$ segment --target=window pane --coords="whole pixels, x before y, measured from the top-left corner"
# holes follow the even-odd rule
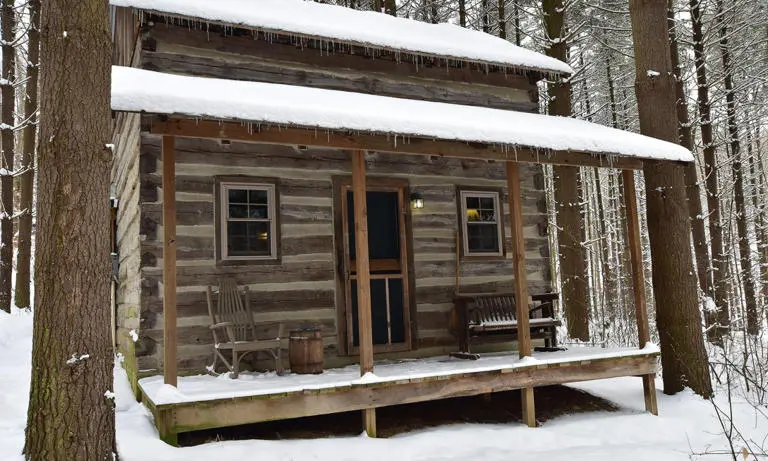
[[[267,256],[271,254],[271,249],[270,222],[247,222],[248,230],[248,246],[249,254],[254,255],[260,255]]]
[[[233,255],[241,254],[245,251],[247,251],[247,223],[243,222],[228,222],[227,237],[228,254]]]
[[[496,217],[495,210],[493,209],[482,209],[480,210],[479,211],[479,219],[486,222],[494,222],[496,221]]]
[[[498,226],[479,223],[467,224],[467,238],[468,248],[470,253],[499,253],[499,245]]]
[[[248,218],[248,205],[235,205],[229,204],[229,218],[233,218],[237,219],[242,218]]]
[[[271,247],[270,222],[229,222],[227,231],[228,247],[228,254],[231,256],[267,256],[271,255]]]
[[[268,207],[265,205],[250,205],[249,208],[249,218],[258,219],[268,219]]]
[[[247,203],[248,194],[248,190],[238,189],[229,189],[229,203],[240,203],[244,204]]]
[[[268,194],[267,190],[262,189],[260,190],[249,190],[249,202],[252,204],[261,204],[266,205],[268,202]]]
[[[466,197],[466,207],[468,210],[471,209],[475,209],[479,208],[479,199],[476,197]]]
[[[490,197],[480,197],[479,200],[480,204],[479,208],[486,209],[493,209],[494,207],[494,199]]]

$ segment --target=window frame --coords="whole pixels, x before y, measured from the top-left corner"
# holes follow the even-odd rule
[[[216,177],[214,182],[215,192],[215,214],[214,218],[215,234],[215,257],[217,265],[268,264],[275,264],[281,261],[279,188],[277,180],[273,178],[258,178],[241,176],[229,177]],[[248,222],[270,222],[269,230],[271,235],[270,255],[228,255],[228,225],[230,221],[228,212],[229,200],[228,191],[232,189],[249,190],[265,190],[267,194],[267,219],[257,219],[241,218],[237,220]]]
[[[493,260],[506,258],[505,220],[504,205],[502,201],[504,197],[503,189],[497,188],[469,187],[458,187],[457,189],[457,209],[459,216],[458,224],[461,244],[460,253],[461,259],[468,260]],[[499,246],[498,252],[471,252],[469,249],[469,242],[468,227],[470,223],[467,218],[467,210],[466,201],[467,197],[488,198],[494,199],[494,207],[496,211],[496,229]]]

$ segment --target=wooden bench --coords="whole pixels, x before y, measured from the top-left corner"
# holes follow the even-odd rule
[[[517,323],[515,297],[514,293],[499,293],[458,294],[454,298],[454,311],[453,316],[461,354],[471,355],[471,343],[473,338],[497,335],[511,334],[516,337],[517,333]],[[542,293],[529,296],[529,314],[531,339],[544,339],[546,348],[556,348],[556,329],[562,323],[554,317],[554,303],[558,298],[558,293]]]

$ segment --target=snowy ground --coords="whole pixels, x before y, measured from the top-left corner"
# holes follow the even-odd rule
[[[499,425],[462,424],[415,432],[388,439],[369,439],[362,436],[356,437],[293,441],[228,441],[186,448],[172,448],[159,441],[148,412],[133,400],[124,371],[117,366],[115,379],[117,410],[117,440],[121,459],[125,461],[179,461],[227,459],[300,460],[463,460],[506,461],[511,459],[584,460],[689,460],[693,453],[722,453],[727,447],[712,405],[689,392],[673,396],[658,395],[661,416],[655,417],[643,412],[641,384],[637,378],[624,378],[586,383],[573,386],[615,402],[622,410],[615,413],[587,413],[557,418],[536,429],[530,429],[519,424]],[[32,316],[24,313],[9,315],[0,312],[0,456],[2,461],[21,461],[29,384]],[[734,418],[740,431],[764,450],[768,447],[768,408],[761,408],[762,413],[738,399],[734,404]],[[693,459],[731,459],[728,454],[693,456]],[[717,398],[716,402],[725,406],[724,399]]]

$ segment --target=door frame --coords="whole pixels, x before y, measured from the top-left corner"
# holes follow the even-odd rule
[[[397,192],[401,211],[401,217],[399,225],[403,282],[405,342],[396,344],[374,345],[374,354],[414,350],[417,343],[417,335],[415,289],[413,263],[413,244],[412,221],[410,205],[410,187],[407,179],[366,176],[366,190]],[[353,344],[350,289],[351,285],[347,280],[351,270],[347,244],[349,240],[345,194],[352,186],[352,175],[333,176],[333,205],[334,249],[336,276],[337,342],[339,355],[346,356],[356,355],[360,351]]]

